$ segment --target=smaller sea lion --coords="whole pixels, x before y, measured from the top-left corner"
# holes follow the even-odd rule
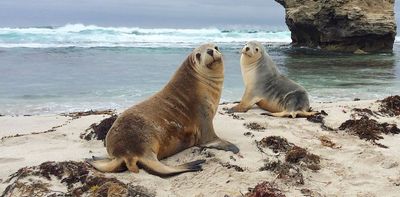
[[[242,102],[227,111],[231,113],[236,112],[246,112],[255,104],[268,111],[267,115],[282,117],[290,116],[294,118],[298,116],[309,116],[318,113],[310,111],[310,107],[308,95],[305,89],[295,82],[280,74],[275,64],[267,53],[265,48],[260,42],[254,41],[250,41],[242,48],[241,53],[242,53],[240,61],[243,80],[245,85],[245,91],[241,101]]]

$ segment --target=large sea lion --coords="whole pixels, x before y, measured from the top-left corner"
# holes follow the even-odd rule
[[[314,114],[317,112],[311,112],[308,95],[305,89],[295,82],[280,74],[275,64],[267,53],[266,50],[262,44],[256,41],[250,41],[242,48],[241,53],[242,53],[240,61],[242,74],[245,87],[245,91],[240,103],[227,111],[230,112],[246,112],[255,104],[268,111],[267,115],[275,116],[279,117],[290,116],[294,118],[297,116],[309,116]]]
[[[213,119],[217,110],[221,95],[224,76],[224,66],[221,52],[215,44],[209,43],[196,48],[185,60],[165,87],[160,91],[148,99],[124,111],[116,120],[110,129],[106,137],[106,147],[110,158],[101,160],[92,159],[88,162],[98,170],[104,172],[114,172],[121,171],[127,168],[136,174],[139,170],[138,165],[151,173],[161,176],[169,176],[185,172],[201,170],[201,164],[205,160],[199,160],[174,167],[165,165],[159,160],[175,154],[190,147],[195,146],[220,149],[236,153],[240,150],[233,144],[218,137],[215,133],[213,125]]]

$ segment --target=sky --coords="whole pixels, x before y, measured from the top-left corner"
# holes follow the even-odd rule
[[[61,26],[67,24],[74,24],[79,23],[88,25],[111,26],[121,26],[151,28],[161,27],[164,28],[196,28],[219,27],[238,27],[244,28],[248,27],[271,28],[286,28],[285,19],[284,8],[273,0],[252,0],[248,1],[242,0],[160,0],[153,1],[149,0],[44,0],[0,0],[0,27],[21,27],[44,26]],[[399,21],[399,4],[400,3],[396,3],[396,17]]]
[[[111,0],[113,1],[102,0],[0,0],[0,27],[54,26],[61,26],[67,24],[74,24],[78,23],[87,24],[92,24],[102,26],[125,26],[151,28],[160,27],[183,28],[222,27],[248,26],[265,27],[284,27],[284,8],[273,0],[252,0],[250,4],[249,1],[237,0],[162,0],[155,1],[149,0]]]

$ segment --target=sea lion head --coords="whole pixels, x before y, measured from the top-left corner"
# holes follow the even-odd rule
[[[265,54],[265,49],[263,45],[260,42],[256,41],[250,41],[245,44],[246,45],[242,48],[241,53],[242,53],[241,58],[241,63],[244,65],[250,65],[254,63],[259,61],[263,56],[264,52]]]
[[[193,63],[194,69],[202,74],[214,76],[223,74],[223,61],[222,54],[220,50],[216,44],[212,43],[207,43],[200,46],[193,50],[191,57]]]

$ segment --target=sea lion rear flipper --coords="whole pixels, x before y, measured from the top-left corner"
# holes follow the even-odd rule
[[[91,158],[93,159],[85,159],[85,160],[88,164],[92,166],[96,169],[102,172],[118,172],[126,170],[126,168],[123,160],[118,158],[111,159],[105,158],[107,159],[96,160],[96,157]]]
[[[206,144],[200,145],[201,148],[211,148],[221,150],[230,151],[236,154],[237,153],[241,150],[235,145],[225,140],[219,139],[216,140],[212,141]]]
[[[314,111],[299,111],[297,114],[298,116],[303,117],[308,117],[314,115],[320,114],[320,112]]]
[[[181,173],[188,172],[201,171],[202,169],[201,164],[205,162],[205,160],[198,160],[183,164],[178,166],[172,167],[173,166],[168,166],[159,161],[155,155],[154,153],[153,156],[147,157],[143,157],[139,158],[139,164],[149,172],[149,173],[164,177],[176,175]]]
[[[290,117],[294,118],[299,117],[306,117],[317,114],[320,112],[316,112],[310,111],[312,112],[302,111],[296,111],[290,112],[284,111],[282,112],[278,112],[274,113],[268,112],[261,113],[261,115],[265,115],[277,117]]]
[[[273,113],[266,111],[268,112],[261,113],[261,115],[266,115],[276,117],[287,117],[291,116],[293,117],[294,115],[294,119],[296,117],[297,113],[294,114],[286,111],[281,112],[277,112]]]

